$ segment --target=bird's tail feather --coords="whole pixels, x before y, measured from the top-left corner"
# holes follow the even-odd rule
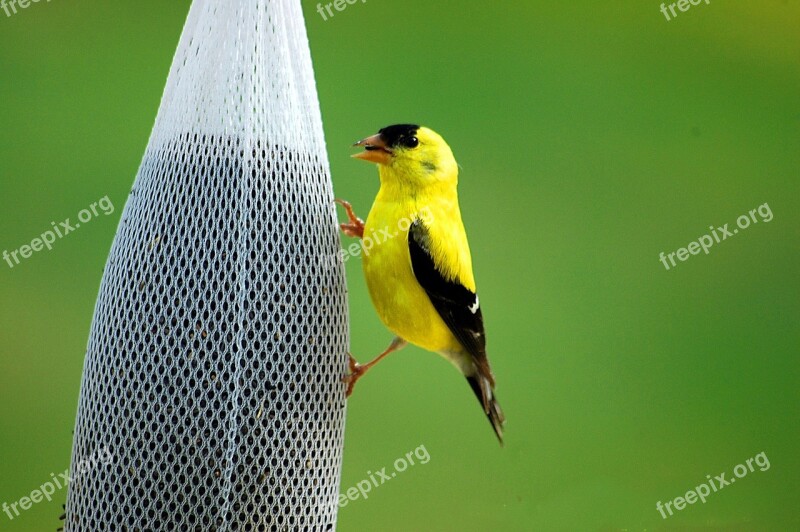
[[[493,388],[493,379],[490,373],[484,376],[480,370],[476,374],[466,377],[472,389],[482,406],[486,415],[492,426],[502,447],[503,444],[503,426],[505,422],[505,417],[494,393]]]

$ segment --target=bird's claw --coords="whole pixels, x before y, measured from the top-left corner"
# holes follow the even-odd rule
[[[350,396],[357,381],[363,376],[366,371],[366,368],[360,365],[352,355],[348,353],[349,360],[348,364],[350,372],[342,378],[342,381],[347,384],[346,397]]]
[[[334,201],[342,206],[345,210],[349,219],[349,223],[341,223],[340,226],[341,230],[348,236],[356,238],[363,238],[364,228],[365,226],[364,221],[355,214],[351,204],[344,200],[336,198]]]

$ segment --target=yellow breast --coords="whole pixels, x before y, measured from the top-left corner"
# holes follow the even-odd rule
[[[412,268],[408,244],[408,231],[412,222],[419,217],[437,234],[464,231],[458,213],[450,211],[441,203],[421,205],[414,201],[396,202],[379,194],[367,218],[364,236],[363,267],[370,296],[381,319],[387,327],[397,335],[414,344],[434,352],[461,352],[459,343],[439,315],[425,292],[417,281]],[[465,239],[463,245],[466,251],[469,264],[468,249]],[[446,246],[459,243],[447,240]],[[453,221],[453,213],[457,219]],[[470,268],[469,275],[472,282]]]

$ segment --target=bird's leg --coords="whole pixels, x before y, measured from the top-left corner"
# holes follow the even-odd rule
[[[340,224],[341,230],[348,236],[352,237],[363,238],[364,228],[365,225],[363,220],[356,216],[350,203],[341,199],[335,199],[334,201],[344,207],[349,219],[349,223],[344,223]]]
[[[367,364],[361,365],[349,354],[349,365],[350,373],[342,379],[347,383],[346,397],[348,397],[352,394],[354,385],[368,370],[389,354],[399,350],[406,346],[407,342],[399,337],[395,337],[387,349]]]

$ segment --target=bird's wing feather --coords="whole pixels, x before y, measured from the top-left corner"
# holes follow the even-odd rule
[[[490,374],[486,352],[486,343],[482,313],[480,307],[478,295],[456,280],[448,280],[437,266],[430,248],[430,233],[421,219],[417,219],[409,227],[408,240],[412,269],[417,280],[429,297],[434,307],[453,334],[469,354],[481,373]],[[494,384],[490,376],[490,383]]]

